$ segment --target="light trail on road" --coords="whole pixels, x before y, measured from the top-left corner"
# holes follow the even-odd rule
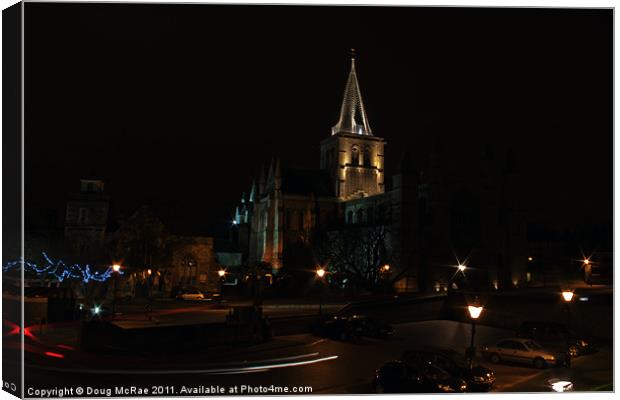
[[[272,369],[285,368],[316,364],[318,363],[338,359],[337,355],[328,356],[315,359],[299,361],[291,361],[292,360],[311,357],[318,355],[318,353],[313,353],[309,354],[288,357],[254,361],[253,363],[260,363],[280,361],[290,361],[290,362],[268,364],[222,368],[182,370],[128,370],[106,369],[86,369],[66,368],[45,366],[27,365],[27,367],[37,369],[69,373],[104,374],[137,375],[186,375],[195,374],[212,375],[235,374],[262,372]]]

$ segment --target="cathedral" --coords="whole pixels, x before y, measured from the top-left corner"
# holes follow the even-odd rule
[[[454,258],[454,248],[459,246],[475,253],[476,267],[469,273],[488,288],[515,287],[525,283],[526,251],[525,221],[521,217],[518,206],[511,203],[510,190],[515,190],[510,168],[498,165],[510,163],[509,157],[501,161],[489,150],[480,159],[481,170],[472,196],[464,196],[458,182],[451,182],[441,167],[441,148],[430,150],[428,166],[419,171],[405,155],[398,173],[385,182],[385,138],[374,135],[363,102],[356,69],[355,57],[353,55],[338,120],[331,130],[331,135],[321,141],[319,169],[304,170],[283,166],[278,158],[273,159],[267,171],[263,169],[252,185],[248,196],[243,195],[236,209],[233,224],[235,239],[247,265],[262,263],[270,266],[274,277],[284,268],[317,268],[299,261],[295,254],[310,246],[313,232],[336,232],[358,227],[366,231],[381,226],[387,233],[388,249],[376,266],[389,274],[390,285],[398,292],[427,291],[443,291],[456,284],[454,268],[462,262]],[[455,203],[456,197],[464,199]]]

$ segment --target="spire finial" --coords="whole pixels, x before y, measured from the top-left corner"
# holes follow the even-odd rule
[[[355,49],[353,48],[352,49],[351,47],[350,52],[351,59],[354,63],[355,59]]]

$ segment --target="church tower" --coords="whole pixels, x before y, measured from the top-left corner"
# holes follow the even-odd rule
[[[354,53],[351,59],[351,67],[345,89],[338,123],[332,129],[332,135],[321,142],[320,168],[328,172],[331,178],[335,193],[339,200],[343,201],[380,194],[384,192],[384,139],[373,135],[368,120],[363,104],[356,73]]]

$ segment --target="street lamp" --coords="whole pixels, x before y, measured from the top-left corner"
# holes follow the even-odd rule
[[[220,279],[220,295],[223,295],[223,288],[226,272],[224,268],[220,268],[218,271],[219,281]]]
[[[573,298],[574,294],[574,292],[569,290],[565,290],[561,293],[565,304],[567,315],[567,328],[570,329],[570,304]]]
[[[114,316],[116,313],[116,307],[118,288],[118,284],[121,267],[119,264],[115,264],[111,266],[114,273],[114,284],[113,301],[113,305],[112,310]]]
[[[459,264],[458,267],[457,267],[460,272],[464,272],[466,268],[466,266],[461,264]]]
[[[321,282],[321,287],[319,299],[319,315],[322,315],[323,289],[324,289],[322,283],[326,272],[324,268],[323,267],[319,267],[318,269],[317,267],[316,274],[317,276]]]
[[[566,309],[567,321],[567,330],[570,331],[571,316],[570,313],[570,304],[573,298],[574,294],[574,292],[569,290],[563,290],[561,294],[565,304]],[[570,360],[571,354],[570,349],[570,345],[567,341],[568,352],[567,350],[567,360],[569,364],[567,365],[570,365]]]
[[[483,306],[479,306],[477,301],[472,305],[468,305],[468,309],[471,319],[472,324],[471,327],[471,341],[467,356],[469,363],[469,369],[472,369],[473,365],[473,361],[475,354],[475,333],[476,321],[479,317],[483,310]]]

